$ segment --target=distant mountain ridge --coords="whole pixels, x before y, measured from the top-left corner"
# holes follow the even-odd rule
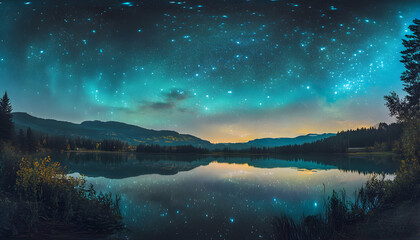
[[[265,138],[252,140],[246,143],[229,143],[213,144],[207,141],[191,135],[185,134],[181,134],[175,131],[165,130],[152,130],[133,125],[112,121],[107,122],[97,121],[86,121],[79,124],[63,121],[48,119],[37,118],[26,113],[18,112],[14,112],[13,119],[16,130],[25,129],[29,127],[35,131],[57,136],[64,136],[72,138],[81,137],[95,140],[116,139],[129,143],[130,145],[147,144],[158,144],[164,146],[191,145],[198,147],[202,147],[212,149],[220,149],[225,148],[236,149],[243,149],[251,147],[272,147],[299,144],[307,143],[330,137],[336,135],[331,133],[317,134],[308,134],[303,136],[299,136],[295,138]]]
[[[311,134],[313,133],[305,135],[304,135],[293,138],[266,138],[256,139],[249,141],[245,143],[229,143],[221,144],[232,149],[244,149],[252,147],[276,147],[290,145],[298,145],[306,143],[314,142],[320,140],[337,135],[332,133],[316,134]]]
[[[43,119],[32,116],[26,113],[16,112],[18,113],[13,113],[13,120],[15,124],[15,129],[25,129],[29,127],[35,131],[49,134],[51,135],[71,137],[82,137],[95,140],[112,139],[116,139],[127,142],[132,145],[137,145],[141,143],[146,144],[173,145],[190,145],[206,147],[212,144],[208,141],[206,141],[191,135],[183,134],[173,131],[162,130],[162,131],[146,129],[140,127],[119,122],[86,121],[79,124],[49,119]]]

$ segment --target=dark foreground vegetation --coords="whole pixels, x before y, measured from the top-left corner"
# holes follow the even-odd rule
[[[308,216],[297,222],[286,216],[277,217],[274,222],[278,239],[282,240],[331,239],[358,239],[357,233],[351,232],[353,229],[349,226],[362,223],[371,217],[387,209],[409,202],[418,203],[420,199],[420,85],[420,20],[415,19],[414,24],[408,27],[414,34],[406,36],[408,40],[403,40],[403,44],[406,49],[402,52],[403,58],[402,62],[407,70],[402,74],[401,79],[404,84],[404,90],[407,95],[402,99],[394,92],[384,98],[392,116],[395,116],[402,127],[402,133],[400,138],[396,143],[402,159],[400,168],[396,173],[395,180],[385,180],[383,176],[374,175],[367,182],[364,187],[355,193],[354,201],[348,198],[345,191],[334,192],[325,202],[325,212],[315,216]],[[401,239],[403,234],[397,231],[393,235],[381,237],[396,239]],[[414,233],[406,230],[406,236]],[[394,219],[399,216],[387,216]],[[376,232],[376,237],[383,233]],[[402,225],[409,225],[408,221]],[[396,214],[407,214],[397,212]]]
[[[92,185],[86,187],[86,181],[82,178],[67,176],[67,171],[58,162],[54,162],[48,157],[40,159],[31,158],[22,154],[22,150],[31,151],[36,150],[32,132],[29,128],[24,138],[22,130],[18,136],[20,150],[13,146],[14,140],[13,127],[11,115],[12,108],[6,93],[0,102],[0,238],[10,237],[12,236],[21,238],[30,237],[34,234],[40,234],[44,237],[54,235],[61,231],[70,238],[77,232],[109,234],[124,229],[119,206],[119,197],[101,193],[97,194]]]
[[[52,231],[58,231],[62,225],[68,233],[83,231],[109,234],[124,229],[119,207],[119,198],[110,194],[96,193],[92,185],[86,186],[85,179],[67,176],[67,170],[57,162],[53,162],[50,158],[36,159],[19,156],[11,146],[3,144],[1,147],[2,155],[0,162],[0,236],[6,237],[8,236],[38,233],[48,234]]]

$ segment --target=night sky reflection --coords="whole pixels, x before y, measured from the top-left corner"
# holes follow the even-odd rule
[[[245,159],[238,159],[232,161],[244,163],[212,162],[170,175],[149,174],[119,179],[113,179],[102,177],[87,177],[88,182],[93,184],[98,191],[117,193],[122,194],[122,210],[127,226],[133,232],[129,234],[130,239],[254,239],[262,238],[267,240],[273,237],[272,217],[280,215],[284,213],[297,219],[305,215],[318,213],[322,210],[325,198],[331,193],[332,189],[346,189],[349,196],[353,196],[353,192],[364,184],[369,176],[357,171],[343,171],[331,165],[318,164],[313,162],[298,161],[291,162],[291,167],[284,166],[284,161],[279,161],[279,167],[270,168],[256,167],[247,164]],[[155,164],[167,169],[171,167],[166,160]],[[309,170],[304,167],[310,166]]]

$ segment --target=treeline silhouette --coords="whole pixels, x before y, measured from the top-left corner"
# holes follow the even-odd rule
[[[255,148],[253,147],[246,150],[251,153],[263,153],[286,154],[315,153],[346,153],[352,148],[366,148],[367,151],[400,151],[400,139],[402,132],[402,124],[394,123],[389,125],[385,123],[380,123],[378,127],[363,128],[338,132],[337,135],[310,143],[306,143],[301,145],[290,145],[271,148]]]
[[[19,129],[17,136],[12,136],[11,140],[14,146],[15,146],[26,152],[35,152],[37,149],[42,148],[49,149],[55,151],[71,151],[86,150],[109,151],[129,151],[130,147],[127,143],[116,139],[94,140],[80,137],[74,138],[68,138],[64,136],[53,136],[32,131],[29,127],[26,131]]]
[[[208,149],[200,147],[195,147],[191,145],[171,146],[163,146],[156,144],[141,144],[137,146],[131,146],[127,143],[116,139],[107,139],[99,141],[80,137],[74,138],[70,138],[63,136],[53,136],[32,131],[29,127],[26,131],[19,129],[17,136],[12,136],[11,142],[25,152],[35,152],[37,149],[42,148],[49,149],[55,151],[78,151],[82,150],[101,151],[137,152],[142,153],[192,153],[203,154],[211,152]]]
[[[141,144],[137,146],[136,151],[136,152],[147,153],[192,153],[203,154],[210,153],[210,150],[205,148],[199,147],[195,147],[191,145],[173,146],[162,146],[155,144],[149,145]]]
[[[82,150],[101,151],[124,152],[132,151],[130,152],[149,153],[192,153],[203,154],[211,152],[207,148],[195,147],[191,145],[171,146],[161,146],[157,144],[141,144],[135,147],[131,146],[127,143],[116,139],[107,139],[99,141],[80,137],[74,138],[68,138],[64,136],[55,136],[39,133],[34,133],[29,127],[26,132],[20,129],[15,141],[17,146],[22,150],[29,152],[34,152],[39,148],[49,149],[55,151],[78,151]]]
[[[122,141],[114,139],[107,139],[99,141],[95,140],[78,137],[76,138],[67,138],[63,136],[58,136],[40,135],[39,140],[40,146],[46,148],[54,150],[65,150],[69,151],[74,150],[87,150],[110,151],[128,151],[129,145]]]

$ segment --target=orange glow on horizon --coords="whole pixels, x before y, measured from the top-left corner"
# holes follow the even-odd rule
[[[271,127],[256,126],[247,128],[244,128],[247,126],[231,125],[230,128],[217,126],[210,128],[199,134],[194,135],[209,141],[214,144],[221,143],[245,143],[254,139],[269,138],[293,138],[304,135],[312,134],[335,133],[352,129],[363,128],[368,128],[373,126],[378,123],[369,121],[363,122],[337,121],[332,121],[334,122],[317,124],[312,127],[307,127],[297,128],[294,130],[291,128],[284,128],[275,126]],[[303,126],[307,124],[302,123]]]

